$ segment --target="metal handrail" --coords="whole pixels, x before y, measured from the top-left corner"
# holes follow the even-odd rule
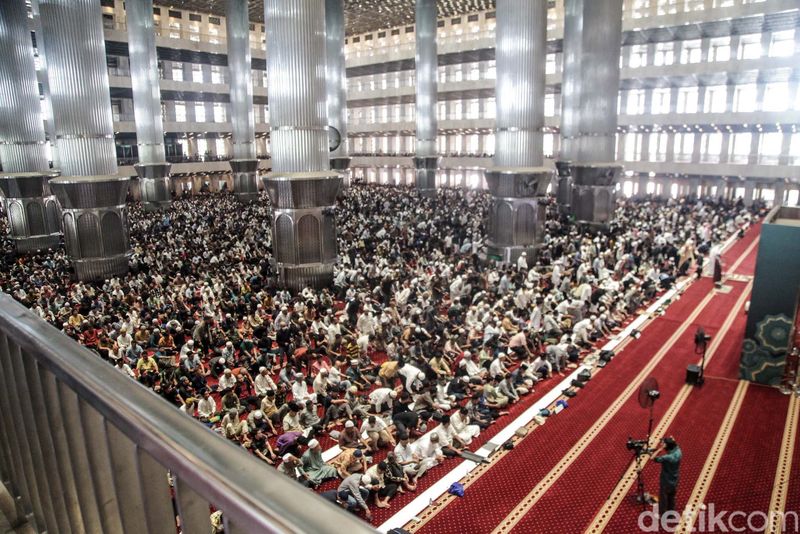
[[[175,532],[175,520],[169,491],[153,491],[166,488],[168,472],[174,480],[175,505],[183,534],[209,533],[209,503],[224,513],[226,533],[295,532],[374,532],[369,525],[329,503],[312,492],[274,470],[178,410],[54,328],[6,294],[0,292],[0,443],[3,474],[23,495],[24,505],[32,509],[38,529],[53,532],[76,531],[75,517],[82,515],[67,504],[78,503],[85,522],[93,515],[103,520],[110,513],[126,533],[141,523],[150,532]],[[76,451],[75,440],[61,441],[58,436],[74,437],[74,429],[68,418],[39,413],[36,421],[27,421],[26,412],[44,405],[65,415],[76,393],[79,418],[83,439]],[[81,462],[64,464],[64,459],[82,458],[94,468],[105,465],[109,471],[93,469],[90,477],[79,471]],[[94,479],[95,503],[85,503],[86,478]],[[117,492],[97,495],[110,484]],[[164,524],[154,524],[155,517],[170,519]],[[95,531],[86,523],[77,530]],[[56,474],[46,466],[58,466]],[[105,520],[101,531],[109,531]]]

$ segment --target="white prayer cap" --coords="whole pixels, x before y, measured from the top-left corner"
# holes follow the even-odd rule
[[[263,418],[264,415],[262,411],[261,410],[257,410],[253,412],[254,418],[259,419]]]
[[[364,485],[371,485],[372,483],[372,477],[367,474],[363,474],[361,478],[361,483]]]
[[[313,439],[308,442],[308,447],[313,449],[319,446],[319,441],[315,439]]]
[[[259,372],[262,373],[267,371],[267,368],[263,366],[259,368]]]
[[[286,453],[282,458],[283,462],[287,462],[294,457],[293,456],[293,455],[289,453]]]
[[[345,428],[352,428],[355,426],[353,421],[348,420],[345,424]]]
[[[389,396],[394,399],[395,398],[397,397],[397,392],[395,390],[391,390],[393,391],[390,391]]]

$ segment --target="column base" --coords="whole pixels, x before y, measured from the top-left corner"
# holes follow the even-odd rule
[[[329,287],[333,284],[334,269],[334,264],[287,265],[276,265],[277,278],[279,286],[295,292],[301,291],[307,287],[314,289],[321,289]]]
[[[246,203],[257,200],[259,196],[258,183],[259,183],[258,170],[258,165],[259,161],[256,159],[237,159],[228,161],[232,169],[234,197],[241,203]]]
[[[535,259],[541,247],[542,246],[501,246],[489,241],[487,244],[487,258],[502,263],[515,265],[522,253],[525,252],[530,266],[532,266],[531,260]]]
[[[351,179],[350,172],[348,172],[352,158],[348,157],[335,157],[330,159],[330,168],[340,173],[342,177],[342,188],[348,188],[351,186]]]
[[[415,188],[420,195],[426,197],[431,198],[436,196],[436,170],[438,169],[441,158],[438,156],[417,156],[412,159],[416,170],[415,177]]]
[[[568,211],[572,201],[572,194],[573,180],[571,174],[571,161],[558,160],[555,164],[557,171],[556,194],[557,203],[562,212]]]
[[[115,256],[104,258],[94,258],[72,259],[72,263],[76,276],[79,281],[100,281],[117,276],[123,275],[127,273],[129,269],[129,254],[121,254]]]
[[[621,166],[614,164],[576,164],[571,167],[573,179],[571,212],[578,224],[601,230],[605,230],[613,219],[616,203],[615,193],[616,181],[622,170]]]
[[[15,249],[19,254],[26,254],[60,247],[61,241],[61,237],[58,233],[53,235],[39,236],[33,236],[14,239]]]
[[[139,178],[142,204],[145,211],[152,211],[165,210],[170,208],[172,200],[170,176],[171,163],[159,163],[137,164],[134,167]]]

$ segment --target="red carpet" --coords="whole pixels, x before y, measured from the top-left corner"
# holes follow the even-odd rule
[[[716,510],[766,511],[769,506],[775,473],[788,406],[788,398],[772,388],[751,384],[748,390],[725,450],[720,461],[720,466],[710,486],[706,502],[715,503]]]
[[[646,437],[648,412],[641,407],[635,396],[626,402],[622,408],[606,425],[584,453],[580,455],[539,501],[522,519],[513,531],[517,533],[530,532],[532,528],[558,528],[568,532],[581,531],[589,525],[598,510],[611,493],[632,458],[624,445],[629,436],[639,439]],[[658,380],[661,398],[654,406],[654,428],[656,427],[684,384],[686,364],[697,362],[693,340],[696,325],[701,325],[710,333],[715,334],[744,288],[742,283],[738,285],[730,294],[718,294],[700,315],[697,322],[683,334],[670,352],[653,371],[652,375]],[[565,506],[569,506],[570,514],[564,514]],[[658,488],[651,483],[649,488]],[[655,474],[658,469],[651,469]]]

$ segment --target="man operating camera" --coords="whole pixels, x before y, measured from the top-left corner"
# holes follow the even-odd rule
[[[659,513],[663,519],[665,513],[675,510],[675,498],[679,477],[679,472],[682,455],[681,450],[672,436],[664,438],[659,447],[654,453],[653,461],[661,465],[659,500]]]

